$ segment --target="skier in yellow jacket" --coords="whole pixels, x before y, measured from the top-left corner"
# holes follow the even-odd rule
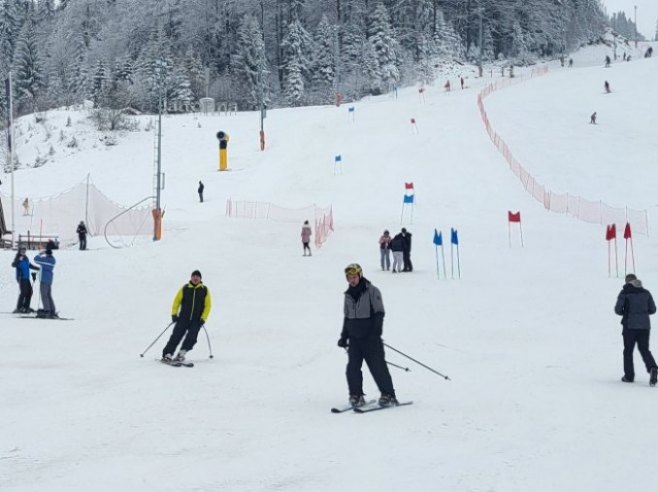
[[[162,361],[166,363],[175,362],[184,362],[186,353],[192,350],[197,341],[198,332],[207,320],[211,309],[212,300],[209,290],[202,282],[202,277],[199,270],[194,270],[191,275],[190,281],[177,292],[172,305],[172,322],[176,323],[171,336],[163,351]],[[185,338],[180,349],[174,358],[173,354],[184,336]]]

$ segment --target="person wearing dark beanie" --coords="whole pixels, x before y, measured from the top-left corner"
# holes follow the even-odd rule
[[[185,363],[186,354],[193,348],[197,341],[198,333],[208,319],[212,304],[210,292],[203,283],[200,270],[194,270],[191,275],[190,281],[179,290],[174,299],[171,313],[172,321],[175,325],[169,340],[163,349],[161,362],[173,365],[180,365]],[[176,356],[173,355],[182,339],[182,345]]]
[[[624,375],[621,380],[627,383],[633,383],[635,376],[633,357],[634,348],[636,344],[650,377],[649,384],[654,387],[658,381],[658,367],[649,348],[650,328],[650,315],[656,314],[656,305],[650,292],[643,287],[642,282],[632,273],[625,276],[625,283],[617,299],[614,310],[616,314],[622,316],[621,324],[623,328],[622,333],[624,346],[623,357]]]
[[[54,269],[57,261],[53,255],[53,249],[54,243],[50,240],[46,246],[46,250],[39,253],[34,259],[35,263],[41,267],[40,290],[41,300],[44,308],[37,311],[37,317],[42,318],[57,318],[58,316],[52,294],[52,287],[54,276]]]

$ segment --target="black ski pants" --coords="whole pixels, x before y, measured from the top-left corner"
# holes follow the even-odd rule
[[[19,283],[19,287],[20,291],[17,305],[17,309],[22,310],[28,310],[30,307],[31,299],[33,295],[33,289],[31,283],[29,279],[21,279]]]
[[[86,235],[80,235],[79,238],[79,249],[82,250],[86,250],[87,242]]]
[[[184,336],[183,343],[180,350],[191,351],[197,341],[198,334],[201,327],[200,321],[178,320],[170,337],[168,342],[163,350],[163,356],[167,354],[173,354]]]
[[[365,338],[349,338],[348,355],[348,361],[346,373],[349,391],[350,395],[363,395],[363,377],[361,369],[364,359],[380,392],[395,396],[392,380],[386,363],[383,343],[380,336],[370,336]]]
[[[657,367],[653,356],[649,348],[650,330],[637,330],[629,329],[622,332],[624,347],[623,353],[624,369],[624,374],[627,379],[633,380],[635,376],[633,357],[635,344],[637,344],[640,353],[648,373],[652,368]]]
[[[410,252],[408,251],[403,251],[403,271],[408,272],[414,271],[413,270],[413,266],[410,257]]]

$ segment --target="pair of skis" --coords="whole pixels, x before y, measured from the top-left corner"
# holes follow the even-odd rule
[[[168,365],[174,367],[186,367],[190,368],[195,366],[193,362],[181,361],[174,360],[170,361],[167,361],[163,359],[154,359],[166,365]]]
[[[36,319],[57,320],[63,320],[61,321],[73,320],[73,318],[59,317],[60,316],[54,317],[47,317],[43,316],[29,315],[24,314],[17,317],[24,319]]]
[[[384,410],[413,404],[413,401],[401,402],[395,405],[385,406],[380,406],[376,400],[369,400],[365,405],[356,407],[351,405],[347,405],[342,407],[337,407],[331,408],[331,413],[343,413],[347,412],[351,410],[357,413],[368,413],[376,411]]]

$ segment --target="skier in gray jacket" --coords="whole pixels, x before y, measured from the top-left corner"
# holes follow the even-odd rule
[[[364,405],[362,366],[364,359],[381,393],[379,401],[380,406],[387,406],[398,405],[391,377],[385,359],[384,348],[382,340],[383,321],[385,313],[381,292],[363,276],[361,267],[357,264],[350,264],[345,269],[345,273],[349,286],[345,293],[343,329],[337,346],[348,349],[348,362],[346,372],[349,391],[349,403],[355,407]]]
[[[628,274],[625,278],[625,284],[618,296],[614,312],[622,317],[621,323],[623,327],[622,333],[624,345],[623,357],[624,365],[624,375],[621,381],[632,383],[635,377],[633,359],[634,348],[636,343],[647,370],[650,374],[650,385],[655,385],[658,379],[658,367],[649,349],[650,325],[650,320],[649,316],[656,313],[656,305],[650,292],[642,287],[642,282],[633,274]]]

